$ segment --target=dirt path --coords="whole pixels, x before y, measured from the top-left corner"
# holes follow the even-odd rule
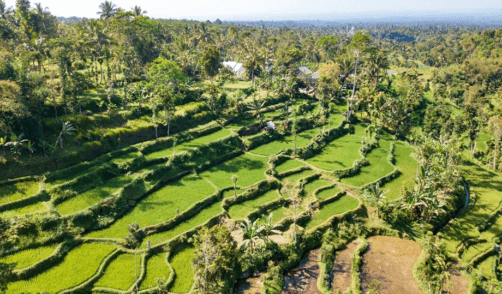
[[[421,249],[418,243],[393,237],[377,236],[368,239],[369,246],[369,250],[364,254],[361,278],[362,292],[367,293],[369,284],[376,279],[380,284],[379,294],[394,293],[421,294],[420,290],[412,275],[412,268],[421,253]]]
[[[301,261],[299,266],[290,272],[285,278],[285,285],[283,289],[282,294],[295,294],[299,293],[310,294],[322,294],[317,288],[317,278],[319,274],[319,268],[318,263],[319,257],[321,250],[317,249],[309,252],[309,254]]]
[[[458,265],[454,265],[454,269],[450,269],[451,277],[450,283],[451,283],[450,287],[447,288],[447,293],[456,294],[460,294],[467,293],[468,291],[469,283],[467,278],[461,274],[459,270],[457,268]]]
[[[332,284],[333,293],[337,293],[338,289],[342,293],[346,291],[350,287],[351,283],[351,266],[353,255],[355,250],[359,244],[359,240],[357,239],[346,246],[348,247],[337,254],[334,265],[334,274]]]
[[[237,294],[259,294],[261,293],[261,289],[262,283],[261,277],[251,277],[246,280],[240,282],[238,287],[236,291]]]

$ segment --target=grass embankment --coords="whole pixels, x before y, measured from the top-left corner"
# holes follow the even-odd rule
[[[217,187],[221,189],[229,187],[233,187],[233,183],[231,179],[232,175],[236,174],[238,177],[237,185],[241,187],[246,187],[265,179],[264,171],[268,168],[267,157],[254,156],[250,154],[244,154],[220,164],[219,164],[200,174],[200,176],[214,183]]]
[[[114,260],[108,265],[104,271],[104,275],[93,285],[96,287],[102,287],[115,289],[120,290],[126,290],[131,287],[135,280],[135,254],[121,254]],[[136,262],[136,268],[138,276],[139,276],[141,269],[141,256],[138,254]]]
[[[24,250],[19,252],[2,257],[0,257],[0,263],[6,263],[8,264],[15,263],[15,269],[20,269],[28,267],[50,256],[54,251],[59,244],[53,244],[51,245],[38,247],[38,248]]]
[[[301,171],[300,172],[289,175],[281,178],[282,183],[283,182],[287,182],[288,181],[292,183],[297,183],[299,180],[307,177],[314,174],[315,172],[312,170],[309,169]]]
[[[231,206],[228,211],[232,219],[243,219],[252,212],[262,205],[270,202],[280,198],[280,196],[277,190],[271,190],[260,196],[254,199],[246,201],[242,203]]]
[[[174,282],[169,292],[178,293],[188,293],[193,283],[193,277],[194,271],[191,262],[193,259],[195,250],[191,247],[187,247],[174,254],[170,262],[176,274]]]
[[[2,212],[0,212],[0,218],[4,218],[7,219],[28,214],[40,213],[48,211],[49,209],[45,202],[38,202],[31,205],[26,206],[15,209]]]
[[[62,262],[51,268],[28,280],[23,281],[19,281],[9,284],[8,293],[39,293],[44,291],[50,293],[54,293],[77,285],[83,282],[92,276],[97,270],[103,259],[116,248],[114,246],[106,244],[83,244],[69,252]]]
[[[308,229],[316,227],[324,222],[330,217],[334,215],[341,214],[347,211],[354,209],[359,205],[359,201],[351,196],[346,195],[333,202],[323,206],[321,208],[313,217],[307,224],[305,228]]]
[[[35,181],[27,181],[23,182],[20,182],[0,187],[0,204],[2,204],[23,199],[36,194],[39,192],[39,183]]]
[[[190,230],[203,224],[210,219],[224,211],[221,207],[221,202],[217,202],[206,208],[201,210],[198,214],[192,217],[186,221],[176,226],[172,229],[167,231],[155,234],[145,237],[141,247],[143,248],[147,248],[147,241],[150,241],[152,246],[167,241],[176,236]]]
[[[107,197],[111,196],[111,194],[130,182],[134,179],[134,175],[122,175],[124,176],[115,177],[105,182],[100,186],[93,189],[87,191],[72,198],[57,205],[56,208],[60,214],[65,215],[72,214],[95,204]]]
[[[128,233],[127,228],[129,224],[136,222],[142,227],[161,223],[170,219],[176,215],[176,209],[179,209],[180,214],[193,204],[206,198],[215,192],[214,188],[207,182],[200,177],[190,175],[176,181],[171,182],[161,189],[153,193],[141,201],[127,214],[112,224],[109,228],[88,234],[89,237],[102,238],[124,238]]]
[[[325,190],[320,191],[316,196],[318,200],[324,200],[329,198],[342,191],[336,186]]]
[[[332,184],[332,182],[324,179],[317,179],[313,181],[306,184],[305,183],[304,190],[304,197],[308,197],[313,196],[314,191],[322,187],[324,187],[328,186]]]
[[[374,149],[367,155],[367,159],[371,165],[362,167],[360,173],[352,177],[344,178],[341,181],[352,186],[359,187],[372,182],[392,172],[395,168],[388,161],[388,153],[390,146],[390,142],[382,140],[379,143],[380,147]]]
[[[145,158],[147,159],[151,159],[164,158],[173,155],[174,151],[178,153],[184,151],[191,150],[198,147],[225,137],[231,134],[231,131],[226,129],[222,129],[208,135],[204,136],[182,143],[181,143],[173,148],[173,147],[157,151],[146,155]]]
[[[305,164],[299,161],[295,160],[287,160],[287,161],[275,167],[275,171],[278,173],[281,173],[287,171],[303,166],[305,166]]]

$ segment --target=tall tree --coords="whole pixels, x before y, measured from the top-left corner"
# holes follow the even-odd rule
[[[117,5],[113,4],[111,1],[105,0],[105,2],[101,3],[99,6],[100,11],[97,12],[101,19],[107,19],[111,18],[117,14],[118,10],[118,9]]]

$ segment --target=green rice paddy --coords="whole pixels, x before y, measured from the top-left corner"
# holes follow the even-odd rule
[[[39,192],[39,183],[35,181],[26,181],[24,182],[20,182],[13,184],[4,186],[0,186],[0,205],[6,203],[15,201],[23,199],[36,194]]]
[[[0,257],[0,263],[5,263],[10,264],[15,263],[15,269],[21,269],[26,268],[50,256],[54,251],[59,244],[53,244],[51,245],[38,247],[38,248],[24,250],[19,252],[2,257]]]
[[[170,291],[174,293],[188,293],[193,283],[193,277],[194,271],[191,265],[191,261],[193,260],[195,251],[193,247],[185,248],[179,252],[175,253],[170,262],[176,274],[176,278]]]
[[[170,273],[169,269],[166,262],[166,253],[159,253],[159,254],[152,256],[147,260],[146,267],[146,275],[144,279],[140,285],[139,290],[149,289],[157,286],[157,279],[163,280],[167,279]]]
[[[93,286],[98,287],[110,288],[120,290],[127,290],[135,281],[135,254],[120,254],[117,258],[112,261],[105,269],[104,274]],[[136,256],[136,268],[138,277],[141,269],[141,255]]]
[[[305,229],[310,229],[315,227],[323,223],[329,218],[334,215],[341,214],[348,211],[355,209],[359,205],[359,201],[351,196],[346,195],[333,202],[326,205],[322,206],[318,213],[314,215],[312,219],[306,225]]]
[[[261,195],[254,199],[238,204],[231,206],[228,211],[232,219],[242,219],[246,218],[248,214],[252,212],[260,206],[280,198],[279,192],[275,190],[271,190],[262,195]]]
[[[286,149],[294,149],[294,135],[289,135],[264,145],[262,145],[250,151],[256,154],[269,156],[277,153],[281,150]],[[310,129],[312,130],[307,130],[297,134],[296,137],[296,147],[301,148],[307,146],[315,136],[319,134],[319,130],[315,129]]]
[[[289,160],[275,167],[275,171],[278,173],[280,173],[294,169],[300,167],[305,166],[305,164],[303,162],[295,160]]]

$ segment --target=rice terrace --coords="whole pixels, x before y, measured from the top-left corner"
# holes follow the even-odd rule
[[[502,29],[486,26],[424,24],[415,26],[375,25],[350,26],[331,24],[306,26],[299,22],[221,22],[151,18],[138,6],[126,10],[107,0],[99,5],[98,19],[56,17],[39,3],[19,0],[10,8],[0,0],[0,285],[0,293],[287,293],[502,293],[502,69]]]

